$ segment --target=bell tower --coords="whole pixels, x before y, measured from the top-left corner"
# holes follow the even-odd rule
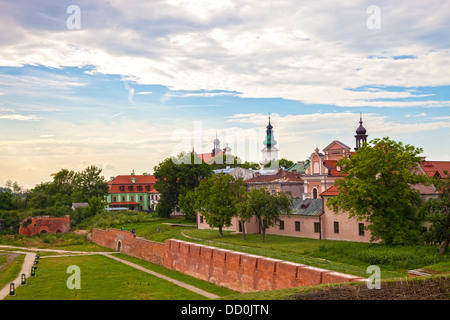
[[[271,161],[278,161],[278,152],[279,150],[274,146],[278,143],[274,140],[273,127],[270,121],[270,113],[269,116],[269,122],[266,128],[266,138],[263,143],[265,146],[262,150],[262,164],[266,164]]]
[[[356,136],[355,134],[356,144],[355,151],[361,147],[362,147],[365,142],[367,142],[367,139],[368,135],[366,134],[366,130],[363,126],[362,123],[363,123],[362,119],[362,115],[360,112],[360,125],[356,130]]]

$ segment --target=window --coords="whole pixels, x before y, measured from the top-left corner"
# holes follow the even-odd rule
[[[318,197],[318,192],[316,188],[313,188],[313,199],[317,199]]]
[[[139,197],[139,201],[143,201],[143,196],[141,194]]]
[[[200,216],[200,223],[203,223],[203,216]]]
[[[131,196],[131,200],[133,203],[134,200],[134,196]]]
[[[359,233],[360,236],[364,236],[364,225],[363,223],[359,223],[358,225]]]
[[[281,220],[279,222],[279,228],[280,230],[284,230],[284,222],[285,221]]]
[[[319,163],[317,162],[315,162],[313,166],[314,167],[313,172],[313,174],[319,174]]]
[[[122,196],[122,201],[125,202],[126,201],[126,197],[124,196]]]
[[[320,223],[316,222],[314,224],[314,232],[316,233],[320,233]]]
[[[300,231],[300,221],[296,221],[295,224],[295,231]]]
[[[115,195],[113,198],[113,202],[117,202],[117,197]]]
[[[334,233],[337,234],[339,233],[339,222],[334,222]]]

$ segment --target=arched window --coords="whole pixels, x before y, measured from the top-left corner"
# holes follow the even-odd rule
[[[318,197],[318,192],[316,188],[313,188],[313,193],[312,191],[313,195],[313,199],[317,199]]]

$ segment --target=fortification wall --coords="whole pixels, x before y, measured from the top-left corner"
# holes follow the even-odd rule
[[[129,231],[125,231],[112,228],[106,229],[108,230],[93,229],[92,237],[92,241],[98,244],[134,257],[155,263],[163,266],[164,248],[164,244],[147,240],[139,237]]]
[[[203,280],[241,292],[249,292],[282,289],[308,285],[315,285],[323,283],[334,283],[354,281],[364,281],[364,278],[296,263],[249,254],[192,243],[171,239],[165,241],[164,260],[164,266],[176,270]]]
[[[31,223],[26,227],[19,227],[19,234],[24,235],[30,236],[35,235],[42,233],[59,233],[57,232],[65,233],[69,232],[70,228],[70,217],[71,216],[67,215],[63,217],[35,217],[31,219]]]
[[[241,292],[248,292],[283,289],[307,285],[315,285],[323,283],[334,283],[356,281],[364,281],[364,278],[291,262],[255,255],[172,239],[166,240],[164,244],[155,242],[140,238],[128,231],[119,230],[111,228],[107,230],[93,229],[92,240],[98,244],[121,252],[131,256],[155,263],[200,279]]]

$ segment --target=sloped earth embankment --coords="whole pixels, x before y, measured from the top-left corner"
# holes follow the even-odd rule
[[[382,282],[380,289],[369,289],[366,284],[356,284],[330,287],[326,287],[303,293],[291,295],[285,298],[291,300],[450,300],[450,275],[438,277],[424,277],[398,280],[386,282]]]

